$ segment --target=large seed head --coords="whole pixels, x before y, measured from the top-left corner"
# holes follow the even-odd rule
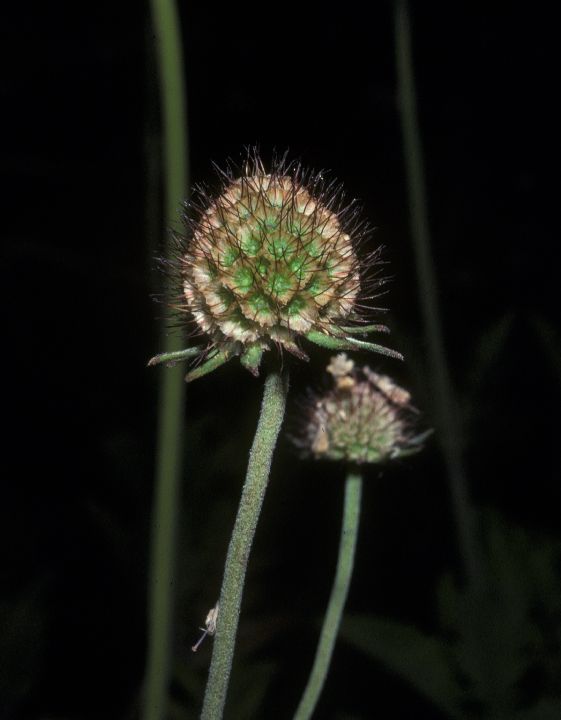
[[[352,317],[360,286],[359,268],[353,240],[343,228],[339,213],[332,210],[334,196],[315,196],[295,174],[266,173],[257,161],[252,172],[227,182],[222,193],[202,208],[199,216],[191,225],[191,238],[181,259],[184,299],[199,328],[210,336],[215,345],[225,347],[237,354],[254,350],[258,353],[268,348],[271,339],[298,355],[303,355],[295,342],[296,337],[314,330],[329,333],[332,326]]]

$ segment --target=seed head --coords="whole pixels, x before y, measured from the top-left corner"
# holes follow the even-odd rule
[[[250,151],[243,168],[219,171],[222,186],[217,194],[211,195],[202,188],[197,189],[184,217],[187,233],[178,238],[178,251],[174,266],[180,281],[179,299],[174,307],[194,321],[196,333],[208,338],[206,364],[187,375],[189,380],[201,375],[234,356],[241,356],[241,363],[257,376],[263,353],[275,345],[303,359],[308,359],[299,341],[303,337],[325,347],[340,349],[368,349],[398,357],[400,353],[351,337],[373,331],[389,331],[382,325],[365,326],[365,305],[383,282],[378,276],[380,250],[362,251],[369,230],[361,221],[354,203],[346,204],[340,186],[325,181],[323,175],[303,171],[299,164],[287,162],[286,157],[274,161],[271,171],[267,172],[255,151]]]
[[[366,366],[359,370],[344,353],[332,358],[327,370],[334,378],[334,387],[322,395],[312,395],[308,404],[308,417],[302,436],[294,442],[307,453],[315,457],[358,463],[380,463],[419,451],[427,434],[415,435],[415,429],[417,412],[410,403],[410,394],[387,376],[378,374]]]

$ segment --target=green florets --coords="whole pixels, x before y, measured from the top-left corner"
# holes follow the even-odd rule
[[[254,348],[267,349],[272,339],[290,351],[302,354],[295,343],[295,337],[315,329],[321,331],[333,323],[350,317],[360,286],[357,259],[350,236],[343,231],[336,213],[313,198],[309,191],[292,177],[285,175],[258,173],[232,181],[218,198],[208,206],[195,226],[193,240],[183,259],[184,280],[183,287],[186,302],[200,328],[210,335],[217,345],[229,347],[236,354],[250,351]]]
[[[308,359],[299,342],[301,338],[331,350],[367,350],[401,359],[400,353],[363,339],[369,332],[389,332],[384,325],[368,325],[363,313],[382,281],[376,279],[379,252],[370,250],[359,258],[358,247],[369,235],[367,226],[362,223],[354,203],[344,204],[340,185],[326,184],[322,175],[305,172],[298,164],[275,159],[271,173],[267,173],[255,152],[250,150],[243,171],[221,173],[224,187],[216,196],[211,197],[199,188],[184,217],[188,233],[179,237],[176,260],[165,265],[180,279],[180,295],[172,307],[194,320],[197,329],[190,334],[206,336],[206,342],[177,352],[161,354],[151,359],[150,364],[173,363],[198,357],[196,367],[185,376],[188,381],[202,377],[237,355],[248,370],[257,376],[263,353],[275,345],[303,359]]]

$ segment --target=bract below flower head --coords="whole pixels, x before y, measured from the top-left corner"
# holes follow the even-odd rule
[[[298,163],[288,163],[286,157],[274,161],[269,173],[255,152],[249,152],[243,168],[220,171],[221,189],[213,196],[199,187],[184,218],[188,233],[180,238],[176,262],[181,284],[180,296],[174,308],[194,320],[198,334],[206,335],[205,362],[188,375],[187,380],[199,377],[234,356],[240,356],[243,365],[257,376],[263,353],[276,345],[302,359],[308,359],[300,343],[301,338],[332,349],[367,349],[398,357],[400,353],[352,337],[372,331],[389,331],[382,325],[366,326],[365,304],[382,282],[376,275],[380,264],[378,250],[363,252],[361,247],[368,234],[353,203],[345,204],[341,186],[325,182],[323,175],[304,171]]]
[[[327,370],[333,376],[334,387],[323,394],[312,396],[308,406],[308,417],[302,435],[294,441],[306,454],[331,460],[343,460],[353,463],[380,463],[417,452],[422,448],[422,442],[428,434],[418,435],[415,429],[418,414],[411,404],[410,394],[394,382],[390,377],[376,373],[366,366],[358,369],[344,353],[332,358]]]

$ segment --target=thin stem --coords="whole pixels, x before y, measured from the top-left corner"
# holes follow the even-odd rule
[[[211,663],[201,718],[205,720],[217,720],[222,717],[230,676],[246,571],[251,548],[269,477],[272,457],[284,415],[288,382],[278,372],[272,372],[266,379],[260,416],[249,460],[248,468],[234,527],[228,550],[220,598],[220,604]]]
[[[396,0],[395,27],[396,56],[399,104],[409,196],[411,229],[417,270],[419,298],[427,342],[430,368],[434,391],[435,418],[440,442],[449,478],[452,503],[458,531],[459,546],[463,557],[468,583],[477,582],[480,578],[479,550],[474,531],[473,512],[468,493],[466,475],[461,452],[459,426],[445,352],[438,302],[437,280],[431,253],[431,242],[428,218],[423,152],[417,115],[417,108],[413,64],[409,10],[407,0]]]
[[[349,472],[346,479],[343,518],[336,574],[311,673],[301,701],[294,716],[294,720],[307,720],[312,716],[326,680],[348,593],[353,570],[355,553],[359,524],[362,488],[362,476],[355,472]]]
[[[160,720],[165,717],[171,669],[175,542],[183,450],[182,442],[185,387],[182,368],[178,366],[160,371],[160,391],[158,423],[157,458],[148,605],[148,641],[145,700],[143,711],[143,720]],[[151,10],[156,39],[162,107],[164,182],[165,192],[165,227],[177,221],[179,205],[185,196],[188,183],[187,176],[186,104],[184,90],[183,59],[177,10],[173,0],[151,0]],[[163,349],[165,353],[173,353],[181,350],[185,345],[180,333],[163,336]],[[166,254],[171,256],[171,247],[166,247]],[[170,288],[166,286],[166,295],[170,293]]]

